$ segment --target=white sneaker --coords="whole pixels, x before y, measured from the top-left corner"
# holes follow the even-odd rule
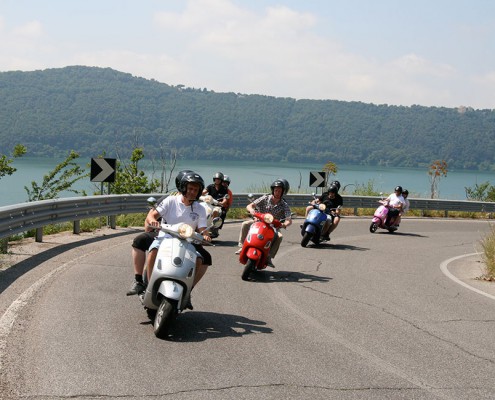
[[[242,249],[240,248],[234,253],[238,255],[240,254]]]

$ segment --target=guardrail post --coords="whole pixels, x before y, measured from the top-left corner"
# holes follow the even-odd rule
[[[80,234],[80,220],[75,220],[77,221],[73,221],[73,234]]]
[[[6,237],[1,239],[0,240],[0,253],[2,254],[6,254],[8,250],[8,237]]]
[[[36,228],[35,239],[36,242],[42,242],[43,238],[43,229],[41,226],[40,228]]]
[[[110,224],[109,224],[111,229],[116,229],[116,215],[111,215],[109,218],[109,220]]]

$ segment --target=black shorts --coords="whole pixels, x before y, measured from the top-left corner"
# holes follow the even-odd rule
[[[388,215],[391,217],[395,217],[399,215],[399,210],[395,208],[390,208],[388,212]]]
[[[149,248],[157,235],[157,232],[143,232],[135,237],[131,246],[139,250],[146,252]]]
[[[197,244],[193,244],[196,249],[197,252],[200,253],[201,256],[203,260],[203,265],[209,266],[212,265],[212,258],[210,253],[201,245]]]

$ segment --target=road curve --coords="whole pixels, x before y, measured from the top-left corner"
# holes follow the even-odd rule
[[[250,283],[240,280],[241,268],[234,253],[240,225],[234,222],[226,224],[215,247],[210,249],[215,262],[193,294],[194,311],[181,314],[168,341],[155,338],[150,324],[136,297],[126,297],[125,293],[131,283],[130,244],[136,231],[125,231],[102,240],[89,241],[82,246],[40,254],[2,274],[0,305],[0,391],[2,398],[71,398],[98,399],[104,397],[132,399],[288,399],[495,399],[495,301],[449,278],[449,260],[459,270],[461,257],[481,251],[480,239],[491,230],[488,221],[407,219],[396,233],[369,233],[369,219],[348,217],[342,220],[330,243],[317,248],[300,246],[299,219],[284,233],[284,240],[275,261],[276,267],[259,274]]]

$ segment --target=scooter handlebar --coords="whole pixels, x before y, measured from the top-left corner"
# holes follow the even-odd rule
[[[257,218],[258,220],[263,221],[268,224],[272,225],[276,228],[280,228],[282,226],[282,222],[274,218],[272,214],[268,213],[253,212],[253,217]]]
[[[149,229],[150,228],[156,229],[169,234],[174,237],[192,242],[197,242],[201,244],[212,245],[209,241],[205,240],[202,234],[195,232],[191,226],[184,223],[179,223],[177,224],[167,224],[163,225],[159,228],[148,225]]]

